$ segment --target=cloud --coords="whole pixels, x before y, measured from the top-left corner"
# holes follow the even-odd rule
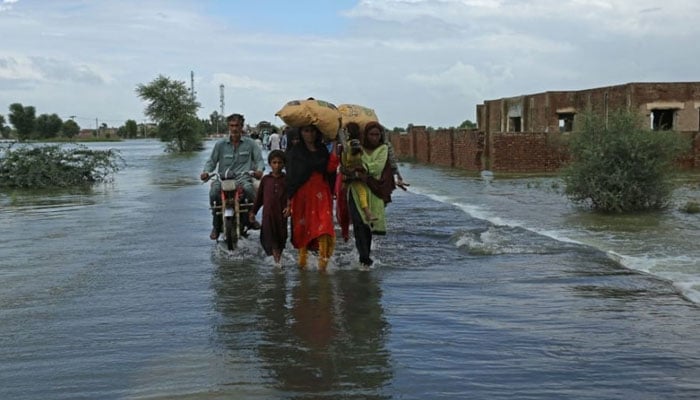
[[[474,118],[476,105],[486,100],[551,90],[572,90],[646,80],[659,81],[697,80],[697,64],[700,6],[684,0],[651,1],[645,0],[367,0],[324,3],[324,29],[314,31],[314,8],[303,2],[290,7],[306,16],[304,29],[296,29],[285,23],[268,23],[290,17],[282,15],[263,18],[277,9],[262,9],[254,2],[234,6],[184,0],[99,2],[56,0],[49,2],[2,2],[14,9],[0,14],[0,37],[13,37],[0,48],[0,108],[15,101],[34,102],[47,112],[64,107],[72,114],[97,115],[105,119],[140,119],[143,108],[133,91],[137,84],[149,82],[160,74],[189,83],[190,71],[194,71],[196,90],[203,117],[220,108],[220,84],[225,85],[225,112],[243,112],[249,121],[270,120],[286,101],[312,96],[336,103],[354,103],[373,107],[387,126],[405,126],[409,123],[444,126]]]
[[[407,81],[421,86],[427,89],[440,91],[447,90],[453,90],[458,92],[462,95],[473,95],[474,93],[483,94],[488,84],[489,78],[479,73],[474,66],[458,62],[444,70],[431,74],[412,73],[406,77]]]
[[[21,56],[2,56],[0,59],[0,78],[10,81],[13,80],[36,80],[41,79],[41,74],[34,66],[32,62],[28,58]]]
[[[268,82],[259,81],[248,76],[238,76],[226,73],[214,73],[212,77],[211,84],[222,84],[226,87],[236,89],[249,89],[266,91],[270,91],[274,90],[274,86]]]
[[[97,71],[96,72],[94,67],[82,64],[76,64],[68,61],[44,57],[8,56],[0,56],[0,78],[9,81],[15,80],[30,81],[57,82],[68,82],[86,84],[103,84],[110,79]]]
[[[3,0],[1,4],[0,2],[0,12],[7,11],[11,10],[13,8],[13,4],[17,3],[18,0]]]

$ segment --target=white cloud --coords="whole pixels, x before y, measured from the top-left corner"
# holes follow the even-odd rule
[[[274,113],[288,100],[312,96],[337,103],[356,103],[374,108],[387,126],[405,126],[409,123],[449,127],[474,118],[474,110],[483,100],[551,90],[567,90],[648,80],[661,81],[698,80],[695,56],[700,50],[696,20],[700,18],[700,6],[681,0],[668,0],[662,4],[649,0],[363,0],[343,13],[342,29],[314,33],[309,29],[293,34],[260,21],[260,29],[241,30],[223,11],[205,14],[205,3],[182,0],[156,1],[87,2],[80,0],[57,0],[49,2],[2,2],[13,9],[0,14],[0,37],[11,37],[0,50],[0,111],[13,102],[35,103],[39,111],[91,115],[114,120],[138,119],[143,109],[133,90],[140,83],[148,83],[161,74],[189,83],[190,71],[194,71],[198,99],[202,104],[201,117],[220,108],[219,85],[225,84],[225,112],[243,112],[249,121],[274,120]],[[258,3],[236,6],[237,14]],[[298,12],[313,13],[312,7]]]
[[[18,2],[18,0],[3,0],[1,4],[0,2],[0,12],[11,10],[14,4]]]
[[[273,85],[267,82],[256,80],[248,76],[237,76],[226,73],[213,73],[211,84],[222,84],[226,87],[236,89],[249,89],[266,91],[270,91],[274,89]]]
[[[4,55],[0,55],[0,79],[7,80],[38,80],[42,78],[41,73],[36,69],[34,67],[33,63],[26,57],[19,55],[20,56]]]

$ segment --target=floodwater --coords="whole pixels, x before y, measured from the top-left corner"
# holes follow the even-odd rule
[[[389,234],[376,240],[372,255],[377,264],[369,271],[360,270],[352,243],[340,243],[327,274],[296,269],[293,249],[287,247],[281,270],[261,250],[255,233],[232,255],[208,239],[210,224],[206,187],[196,179],[209,151],[189,156],[167,154],[156,140],[89,145],[94,148],[119,148],[128,165],[112,182],[79,192],[0,192],[0,399],[339,399],[700,399],[699,294],[700,216],[676,210],[633,216],[603,216],[576,209],[560,194],[559,182],[552,178],[491,179],[416,165],[402,164],[403,175],[412,185],[407,192],[397,191],[388,207]],[[674,197],[678,204],[700,196],[697,186],[687,185]]]

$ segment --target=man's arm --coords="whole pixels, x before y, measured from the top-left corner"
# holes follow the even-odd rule
[[[218,163],[219,155],[219,146],[217,142],[211,152],[209,159],[205,163],[202,173],[200,175],[200,180],[207,180],[209,176],[209,172],[211,172],[215,168]]]

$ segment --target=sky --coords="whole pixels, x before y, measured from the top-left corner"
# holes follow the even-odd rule
[[[458,126],[466,120],[476,121],[476,106],[488,100],[549,91],[578,90],[636,82],[700,82],[700,2],[691,0],[213,0],[0,0],[0,115],[7,117],[12,102],[35,107],[37,115],[57,113],[64,120],[73,116],[82,128],[93,128],[96,124],[120,127],[129,118],[143,123],[145,103],[136,95],[136,87],[162,75],[192,86],[192,75],[201,119],[221,110],[220,85],[224,86],[224,114],[243,113],[249,125],[265,120],[279,126],[284,123],[274,114],[290,100],[312,97],[336,104],[357,104],[374,109],[384,126],[405,128],[408,124],[438,127]]]

